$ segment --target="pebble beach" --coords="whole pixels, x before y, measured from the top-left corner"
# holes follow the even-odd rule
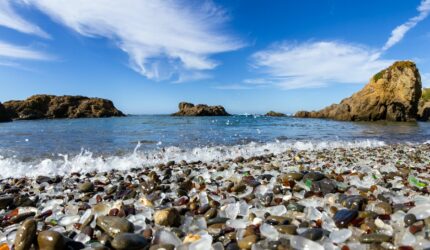
[[[430,144],[394,144],[379,147],[355,148],[341,148],[313,150],[289,150],[284,153],[206,162],[168,162],[154,166],[140,166],[125,172],[115,170],[104,172],[74,173],[64,176],[44,176],[1,179],[0,184],[0,249],[183,249],[196,250],[215,249],[280,249],[430,249],[430,173]]]

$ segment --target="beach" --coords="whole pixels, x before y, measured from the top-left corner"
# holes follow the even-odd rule
[[[45,249],[110,249],[219,249],[424,249],[430,247],[429,235],[430,223],[427,218],[430,210],[428,196],[429,190],[430,145],[425,143],[419,144],[398,143],[369,147],[339,147],[306,150],[290,149],[283,152],[219,160],[187,162],[183,161],[171,161],[149,166],[137,166],[127,171],[113,170],[102,172],[72,173],[61,176],[46,176],[1,179],[1,242],[15,247],[33,243]]]
[[[108,0],[0,0],[0,205],[0,250],[430,250],[430,67],[429,32],[430,0],[381,1],[203,0],[194,1]]]

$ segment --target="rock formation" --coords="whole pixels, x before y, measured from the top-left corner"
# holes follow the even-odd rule
[[[327,118],[339,120],[356,121],[374,121],[378,120],[399,121],[408,121],[417,119],[418,104],[421,94],[421,80],[419,72],[414,62],[408,61],[398,61],[388,68],[383,70],[372,77],[367,85],[361,90],[350,97],[343,100],[338,104],[334,104],[319,111],[308,112],[302,111],[296,113],[295,117],[314,118]]]
[[[25,100],[19,101],[8,101],[3,104],[10,118],[18,120],[50,119],[61,118],[95,118],[119,116],[125,116],[122,112],[116,109],[112,101],[99,98],[90,98],[82,96],[65,96],[43,95],[34,95]]]
[[[202,104],[195,105],[191,103],[184,102],[180,102],[178,106],[179,107],[179,111],[171,115],[176,116],[227,116],[229,115],[222,106],[210,106]]]
[[[7,111],[2,103],[0,103],[0,122],[6,122],[11,121],[10,117]]]
[[[283,117],[287,116],[283,113],[272,111],[270,111],[266,113],[265,116],[278,117]]]
[[[422,121],[428,121],[430,118],[430,88],[425,88],[422,90],[422,94],[418,107],[418,119]]]

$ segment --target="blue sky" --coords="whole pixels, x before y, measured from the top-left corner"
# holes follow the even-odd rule
[[[139,114],[169,113],[175,111],[179,101],[224,105],[231,113],[261,113],[272,110],[290,113],[303,109],[317,109],[341,100],[361,88],[372,75],[397,60],[415,60],[420,70],[424,85],[430,86],[430,0],[365,0],[361,1],[343,0],[216,0],[212,1],[194,0],[120,0],[0,0],[0,101],[25,98],[37,93],[97,96],[113,100],[117,107],[128,113]]]

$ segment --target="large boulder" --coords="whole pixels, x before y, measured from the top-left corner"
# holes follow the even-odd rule
[[[399,61],[373,76],[368,84],[361,90],[350,97],[343,100],[338,104],[331,105],[319,111],[311,111],[313,112],[301,111],[296,113],[295,117],[312,118],[327,118],[339,120],[356,121],[374,121],[378,120],[399,121],[409,121],[417,119],[418,104],[421,96],[421,78],[415,63],[408,61]]]
[[[189,103],[185,102],[181,102],[178,106],[179,107],[179,111],[171,115],[176,116],[227,116],[229,115],[222,106],[210,106],[202,104],[196,105]]]
[[[9,115],[12,119],[23,120],[45,119],[66,118],[95,118],[119,116],[125,116],[122,112],[115,108],[114,104],[109,100],[98,98],[90,98],[82,96],[65,96],[43,95],[34,95],[23,101],[9,101],[4,103],[5,108]]]
[[[6,122],[11,121],[10,117],[7,111],[2,103],[0,103],[0,122]]]
[[[422,121],[428,121],[430,118],[430,88],[425,88],[422,90],[422,94],[418,107],[418,119]]]

